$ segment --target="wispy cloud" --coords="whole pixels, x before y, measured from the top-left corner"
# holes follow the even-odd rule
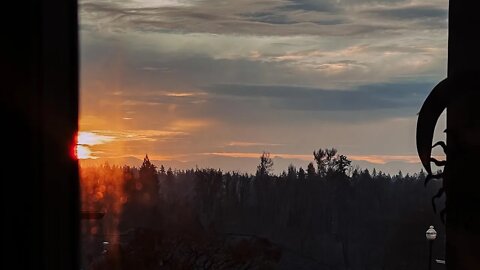
[[[375,164],[386,164],[390,162],[404,162],[410,164],[419,164],[420,162],[418,155],[350,155],[348,156],[351,160],[358,161],[364,161],[369,162]],[[432,156],[439,160],[445,159],[445,157],[441,155],[436,155]]]
[[[181,131],[179,132],[185,131],[189,131],[208,127],[214,125],[214,121],[213,120],[203,119],[178,119],[169,124],[168,128],[173,131]]]
[[[229,143],[228,142],[227,146],[237,146],[242,147],[259,146],[279,146],[284,144],[271,143],[261,142],[253,142],[237,141],[233,141]]]
[[[112,138],[112,139],[105,142],[118,141],[116,142],[125,141],[148,141],[153,142],[159,140],[166,139],[174,137],[184,136],[188,134],[188,133],[181,131],[159,130],[140,130],[93,130],[89,133],[96,134],[101,137]]]
[[[188,97],[195,96],[195,93],[190,93],[174,92],[168,92],[170,93],[166,93],[165,95],[171,97]]]
[[[385,164],[389,162],[396,161],[400,161],[408,163],[418,163],[420,162],[418,156],[414,155],[349,155],[351,156],[347,156],[352,160],[357,161],[366,161],[375,164]]]

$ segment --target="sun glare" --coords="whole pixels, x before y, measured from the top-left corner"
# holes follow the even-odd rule
[[[89,146],[101,144],[112,141],[115,138],[111,136],[101,135],[97,134],[93,132],[86,132],[82,131],[78,133],[78,142],[76,142],[80,145],[87,145]]]
[[[93,151],[89,148],[92,146],[106,143],[111,141],[115,138],[111,136],[100,135],[93,132],[85,132],[81,131],[83,132],[78,132],[77,139],[77,143],[74,150],[76,159],[93,159],[98,158],[93,155]]]
[[[79,159],[83,159],[96,158],[92,156],[92,153],[90,149],[86,146],[81,145],[77,145],[76,148],[76,157]]]

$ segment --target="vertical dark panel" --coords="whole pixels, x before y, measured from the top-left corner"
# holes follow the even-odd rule
[[[47,269],[73,269],[78,266],[77,255],[77,247],[72,244],[77,242],[78,232],[79,205],[78,186],[78,165],[72,158],[72,151],[74,135],[78,128],[78,51],[76,1],[72,0],[42,1],[42,41],[41,45],[42,49],[42,94],[41,98],[42,102],[42,160],[41,164],[43,180],[42,200],[44,204],[43,221],[43,241],[47,246],[44,252],[44,262]]]
[[[453,88],[450,102],[447,109],[447,129],[448,163],[446,171],[447,215],[446,234],[447,232],[446,259],[448,269],[480,269],[480,183],[479,171],[480,159],[480,118],[479,114],[480,102],[480,68],[479,64],[480,56],[480,41],[477,28],[480,24],[480,15],[474,1],[467,1],[451,0],[449,10],[449,55],[448,76],[452,83]]]
[[[8,269],[13,267],[17,269],[32,269],[39,264],[42,257],[41,240],[41,209],[40,202],[41,178],[39,162],[40,144],[40,101],[39,72],[40,66],[39,39],[40,41],[39,20],[41,15],[38,11],[39,4],[32,1],[25,1],[22,8],[19,4],[12,3],[5,9],[12,10],[21,10],[24,14],[22,23],[13,24],[9,21],[5,36],[9,37],[5,43],[8,47],[3,50],[0,64],[2,77],[1,102],[0,110],[3,118],[1,135],[3,160],[1,183],[2,199],[2,256],[2,269]]]
[[[73,139],[78,127],[78,55],[77,32],[77,2],[70,0],[36,1],[27,1],[10,2],[5,10],[13,15],[14,19],[3,23],[7,31],[4,44],[11,46],[2,52],[2,91],[1,114],[3,118],[1,135],[3,159],[2,184],[2,219],[5,225],[2,229],[2,269],[78,269],[78,247],[79,205],[78,166],[71,154]]]

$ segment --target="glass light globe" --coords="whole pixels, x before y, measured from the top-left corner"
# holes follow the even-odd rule
[[[435,229],[434,230],[434,226],[430,226],[428,230],[426,232],[426,236],[427,240],[432,241],[436,239],[437,233]]]

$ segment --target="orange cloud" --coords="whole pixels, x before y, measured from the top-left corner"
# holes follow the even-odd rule
[[[262,153],[254,152],[247,153],[243,152],[215,152],[211,153],[204,153],[207,155],[214,155],[227,157],[244,158],[258,158],[260,157]],[[270,153],[271,157],[276,158],[274,157],[285,158],[294,159],[309,160],[313,160],[313,155],[296,154],[274,153]]]
[[[399,161],[408,163],[412,164],[415,163],[419,163],[420,161],[417,155],[349,155],[348,158],[355,161],[365,161],[376,164],[385,164],[389,162],[395,161]],[[438,159],[442,159],[442,157],[435,157]]]
[[[206,93],[202,92],[166,92],[165,95],[171,97],[189,97],[202,95],[206,95]]]
[[[414,155],[346,155],[350,160],[357,161],[364,161],[369,162],[375,164],[385,164],[389,162],[396,161],[406,162],[411,164],[420,162],[418,156]],[[214,155],[227,157],[246,158],[259,158],[262,153],[244,152],[214,152],[212,153],[206,153],[206,155]],[[309,154],[298,154],[276,153],[271,153],[271,157],[276,157],[290,159],[298,159],[308,161],[313,161],[313,155]],[[442,159],[442,156],[434,156],[438,159]]]
[[[179,131],[188,131],[197,129],[210,126],[214,123],[213,122],[209,120],[195,119],[180,119],[182,120],[177,120],[168,126],[168,130]]]

